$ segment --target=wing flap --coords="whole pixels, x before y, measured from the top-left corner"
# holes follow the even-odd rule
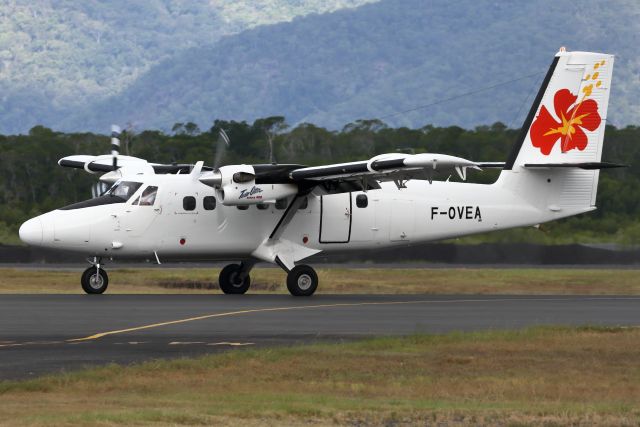
[[[367,161],[361,161],[302,168],[293,171],[289,174],[293,181],[303,181],[308,180],[315,181],[352,180],[367,178],[383,181],[388,181],[400,179],[425,179],[430,180],[435,173],[450,173],[455,171],[462,179],[466,179],[466,168],[480,169],[479,165],[475,162],[458,157],[440,154],[433,154],[425,153],[412,155],[406,154],[392,153],[377,156]]]

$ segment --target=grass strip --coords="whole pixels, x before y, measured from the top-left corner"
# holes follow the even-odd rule
[[[318,293],[433,294],[577,294],[640,295],[640,275],[637,270],[607,269],[486,269],[459,268],[445,269],[379,269],[318,268],[320,282]],[[108,293],[156,294],[219,293],[217,283],[218,269],[163,269],[159,267],[146,269],[109,269],[110,283]],[[82,293],[79,282],[81,271],[35,270],[0,268],[0,293],[60,293],[75,294]],[[252,271],[252,282],[251,293],[277,293],[286,294],[285,273],[278,269],[263,269],[257,268]]]
[[[245,349],[192,359],[156,361],[125,367],[113,365],[17,382],[0,382],[0,424],[19,425],[367,425],[461,424],[548,425],[588,424],[593,425],[637,425],[640,421],[640,330],[633,328],[567,327],[537,327],[516,331],[494,331],[370,339],[356,342],[261,349]]]

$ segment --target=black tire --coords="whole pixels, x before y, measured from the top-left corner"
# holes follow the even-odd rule
[[[300,265],[293,268],[287,275],[287,287],[292,296],[309,296],[313,295],[317,288],[318,284],[318,277],[314,269],[306,265]]]
[[[108,276],[105,270],[101,268],[99,269],[93,266],[86,269],[83,273],[81,277],[81,281],[82,289],[88,294],[101,294],[105,292],[108,286]]]
[[[250,277],[248,273],[242,281],[238,280],[238,275],[241,269],[240,264],[230,264],[223,268],[219,276],[219,285],[224,294],[242,294],[246,293],[250,286]]]

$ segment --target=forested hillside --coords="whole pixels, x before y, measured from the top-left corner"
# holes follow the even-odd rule
[[[455,155],[478,161],[504,161],[518,131],[499,123],[468,130],[456,127],[391,128],[378,120],[352,122],[339,132],[306,123],[287,130],[283,118],[273,117],[252,122],[216,121],[212,128],[202,132],[192,123],[176,123],[171,134],[154,131],[145,131],[138,134],[128,133],[123,136],[123,152],[157,162],[195,162],[202,159],[209,164],[213,163],[214,149],[219,128],[224,128],[233,142],[225,157],[225,163],[265,163],[268,158],[267,132],[274,136],[274,129],[285,129],[275,135],[275,157],[280,163],[291,162],[313,165],[365,159],[385,152],[434,152]],[[20,223],[29,217],[90,197],[90,187],[98,178],[81,171],[57,167],[57,159],[70,154],[107,154],[110,147],[108,136],[86,133],[63,133],[39,126],[22,136],[0,136],[0,243],[18,243],[17,232]],[[606,131],[603,160],[633,165],[627,169],[605,170],[601,174],[597,204],[600,209],[591,213],[546,225],[543,232],[533,229],[521,229],[472,238],[472,241],[519,241],[553,243],[580,242],[600,242],[630,244],[640,244],[640,222],[638,218],[640,198],[640,127],[631,126],[619,129],[609,125]],[[497,176],[496,171],[470,171],[470,180],[477,182],[492,182]]]
[[[118,95],[154,65],[189,48],[213,44],[223,36],[237,33],[252,27],[291,20],[296,16],[334,11],[346,7],[357,6],[372,0],[219,0],[215,1],[149,0],[135,2],[124,0],[3,0],[0,5],[0,132],[24,132],[40,122],[56,127],[67,115],[77,114],[96,100]],[[87,129],[81,124],[75,129]],[[102,122],[96,129],[104,128]]]
[[[513,127],[520,125],[533,93],[559,46],[617,54],[608,123],[621,127],[640,123],[640,3],[636,0],[533,0],[512,2],[488,0],[329,0],[193,1],[171,0],[131,1],[9,0],[0,7],[0,133],[26,132],[37,124],[70,131],[104,131],[113,122],[132,125],[137,129],[169,129],[176,120],[194,122],[206,127],[212,118],[249,120],[270,115],[285,115],[291,123],[311,122],[334,130],[359,118],[381,117],[394,126],[457,125],[472,129],[475,125],[501,121]],[[425,105],[431,106],[402,114],[395,113]]]

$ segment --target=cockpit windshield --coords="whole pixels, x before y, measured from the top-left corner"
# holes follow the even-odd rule
[[[120,181],[115,184],[104,194],[98,197],[76,203],[60,208],[60,210],[68,210],[115,204],[127,202],[140,187],[143,183],[127,181]],[[155,192],[153,198],[150,202],[152,206],[155,199]]]
[[[107,195],[112,196],[118,197],[126,201],[139,189],[142,184],[137,182],[127,181],[120,181],[108,190]]]

